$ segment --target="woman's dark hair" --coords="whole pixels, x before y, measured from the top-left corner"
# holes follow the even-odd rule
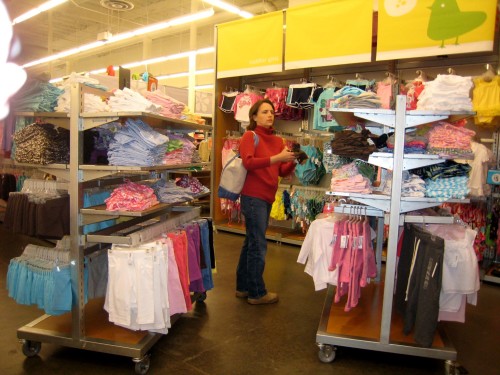
[[[273,103],[268,99],[262,99],[253,104],[249,111],[249,115],[250,123],[246,128],[246,130],[253,130],[255,129],[257,125],[254,119],[253,118],[254,115],[256,115],[261,105],[265,103],[269,104],[272,108],[274,113],[275,109]]]

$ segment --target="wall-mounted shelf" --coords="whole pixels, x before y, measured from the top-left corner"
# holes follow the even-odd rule
[[[118,121],[119,119],[133,117],[131,118],[139,117],[145,120],[151,127],[166,127],[178,130],[212,130],[212,125],[204,125],[192,122],[171,118],[147,112],[142,112],[132,111],[130,112],[124,111],[118,112],[82,113],[80,116],[84,122],[83,129],[86,130],[109,122]]]
[[[68,113],[64,112],[16,112],[13,114],[17,117],[24,117],[43,118],[47,122],[60,127],[70,130],[70,117]]]

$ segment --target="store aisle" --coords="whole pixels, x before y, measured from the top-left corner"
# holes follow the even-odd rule
[[[194,310],[178,321],[167,335],[160,340],[152,351],[150,374],[214,375],[307,374],[368,374],[397,374],[414,375],[443,374],[443,361],[345,348],[339,348],[336,360],[328,365],[318,360],[315,336],[326,292],[314,292],[311,278],[303,272],[304,266],[296,263],[299,247],[269,243],[266,273],[268,289],[280,293],[280,302],[274,305],[252,306],[234,296],[234,272],[243,236],[219,233],[215,236],[218,273],[214,274],[215,289],[209,293],[205,303],[197,303]],[[62,347],[44,343],[39,356],[28,359],[23,356],[16,334],[17,328],[40,316],[42,312],[34,307],[18,305],[6,295],[5,280],[9,260],[22,252],[26,238],[9,234],[0,226],[0,347],[0,374],[12,375],[23,374],[90,374],[94,375],[135,374],[130,358]],[[500,375],[500,359],[498,355],[500,344],[500,323],[498,319],[500,287],[483,284],[480,291],[478,308],[468,309],[467,325],[447,324],[448,333],[458,350],[460,363],[473,375]]]

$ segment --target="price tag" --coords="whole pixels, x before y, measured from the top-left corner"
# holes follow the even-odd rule
[[[346,235],[342,235],[341,238],[340,248],[344,248],[343,249],[347,248],[347,237]]]

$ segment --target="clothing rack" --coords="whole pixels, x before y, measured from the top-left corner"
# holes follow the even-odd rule
[[[404,151],[404,131],[397,131],[408,127],[438,122],[442,117],[437,113],[433,116],[423,116],[406,111],[406,96],[397,95],[396,110],[385,117],[381,111],[379,123],[382,126],[392,120],[395,131],[395,145],[392,160],[393,179],[390,197],[373,194],[336,193],[340,196],[347,196],[352,200],[362,203],[388,213],[389,219],[389,226],[385,274],[385,281],[378,285],[374,285],[365,292],[371,303],[365,305],[355,312],[351,311],[349,319],[355,319],[359,318],[366,322],[366,313],[377,319],[366,325],[362,323],[355,334],[345,329],[343,315],[333,308],[333,288],[329,288],[326,299],[325,305],[316,337],[320,349],[319,358],[324,362],[332,362],[335,357],[335,345],[387,352],[420,356],[445,360],[446,366],[455,369],[457,353],[448,340],[444,332],[438,329],[434,343],[431,347],[422,347],[415,345],[413,341],[404,336],[399,317],[393,316],[393,307],[400,222],[404,221],[405,213],[424,208],[439,206],[442,202],[438,200],[409,198],[401,197],[401,193]],[[431,216],[417,218],[422,221],[430,220]],[[464,113],[463,117],[468,117],[472,113]],[[380,234],[377,238],[384,238]],[[363,112],[358,115],[363,117]]]
[[[244,92],[254,92],[260,94],[264,94],[265,92],[265,90],[249,84],[245,84],[245,87]]]
[[[40,192],[44,192],[48,191],[53,192],[57,190],[63,190],[68,191],[69,183],[60,182],[52,180],[45,180],[29,178],[24,181],[23,186],[21,192],[29,192],[33,193]]]
[[[196,218],[200,217],[201,207],[196,207],[187,212],[182,213],[177,216],[172,216],[164,221],[145,228],[139,231],[133,233],[129,235],[131,241],[129,246],[136,246],[140,243],[148,242],[160,236],[164,233],[170,231],[174,230],[182,224],[190,221]]]
[[[104,210],[92,210],[86,213],[83,207],[83,192],[88,181],[95,186],[95,181],[111,176],[113,181],[117,180],[117,175],[156,172],[201,166],[202,162],[171,166],[159,165],[140,167],[90,165],[83,165],[82,139],[84,130],[129,117],[140,117],[156,126],[171,129],[183,128],[188,129],[195,129],[199,126],[188,122],[145,113],[129,112],[81,114],[81,107],[83,90],[80,84],[71,84],[70,101],[70,114],[65,114],[66,127],[70,129],[70,165],[28,165],[33,168],[55,174],[60,171],[61,178],[68,181],[70,242],[71,284],[76,292],[71,312],[56,316],[44,315],[18,329],[17,336],[23,343],[23,353],[28,357],[36,356],[40,351],[43,342],[81,349],[131,357],[137,374],[146,374],[150,366],[149,351],[162,335],[156,332],[127,330],[110,322],[107,315],[103,313],[103,299],[97,298],[85,301],[85,255],[90,254],[90,250],[108,243],[135,244],[144,241],[200,216],[200,207],[181,213],[171,213],[172,208],[167,205],[160,204],[148,210],[133,212],[122,212],[118,215],[129,219],[96,233],[112,233],[112,235],[83,234],[83,226],[89,223],[107,220],[112,216]],[[195,293],[191,298],[201,302],[206,298]],[[121,232],[128,232],[128,236],[113,235]],[[158,224],[150,228],[146,225]],[[51,119],[52,114],[46,114]]]
[[[334,212],[344,214],[350,215],[354,215],[367,217],[375,217],[377,222],[376,229],[376,233],[377,238],[375,252],[375,256],[377,268],[377,276],[373,279],[377,282],[380,282],[381,278],[382,262],[383,241],[378,239],[383,239],[384,235],[384,218],[385,216],[383,211],[375,208],[364,205],[359,205],[343,203],[334,208]]]

